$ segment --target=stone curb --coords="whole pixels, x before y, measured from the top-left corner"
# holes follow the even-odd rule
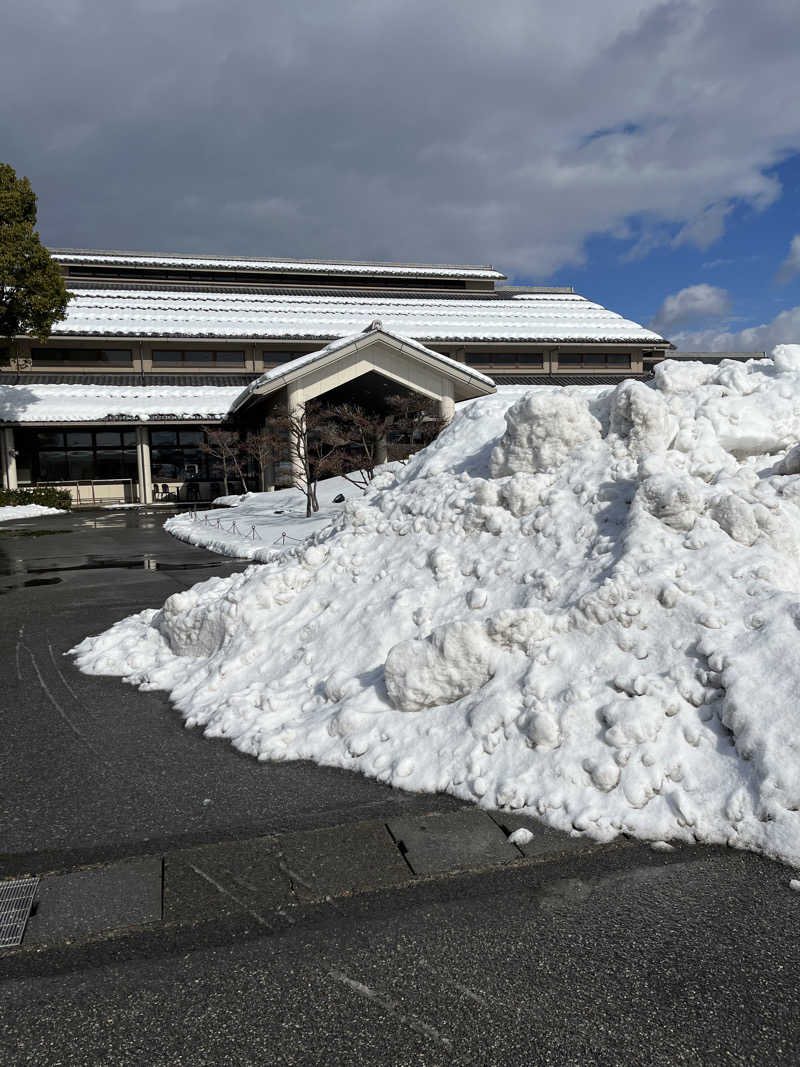
[[[322,829],[203,845],[43,876],[37,903],[20,948],[0,950],[0,976],[34,970],[46,973],[48,958],[69,969],[69,958],[103,942],[107,951],[93,955],[122,959],[148,949],[158,952],[185,948],[198,941],[224,943],[234,939],[277,932],[345,899],[382,891],[406,889],[458,875],[484,873],[504,867],[519,868],[618,847],[621,839],[609,845],[555,831],[523,816],[471,808],[449,813],[368,821]],[[520,827],[531,831],[531,839],[517,846],[507,837]]]

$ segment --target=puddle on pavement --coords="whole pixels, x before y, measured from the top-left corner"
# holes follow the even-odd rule
[[[56,534],[73,533],[73,529],[22,529],[0,529],[0,535],[11,537],[38,537]]]
[[[149,556],[130,558],[88,558],[80,562],[63,564],[53,563],[37,566],[28,565],[22,560],[14,561],[19,565],[15,568],[3,567],[0,571],[0,577],[20,577],[25,575],[52,574],[63,572],[109,569],[144,570],[153,571],[162,570],[166,571],[179,570],[202,570],[219,568],[230,561],[225,559],[208,561],[182,562],[163,560]],[[22,582],[24,586],[51,584],[55,584],[63,579],[57,578],[32,579]]]

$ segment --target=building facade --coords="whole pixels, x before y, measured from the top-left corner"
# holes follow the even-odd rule
[[[500,384],[591,384],[647,377],[672,346],[664,338],[563,287],[513,287],[492,267],[270,260],[70,250],[52,250],[73,296],[66,320],[55,325],[47,345],[24,337],[0,354],[0,457],[5,485],[61,484],[70,488],[76,503],[122,500],[150,502],[154,495],[206,499],[216,494],[220,473],[201,447],[205,429],[221,423],[235,399],[253,382],[379,320],[384,330],[463,366]]]

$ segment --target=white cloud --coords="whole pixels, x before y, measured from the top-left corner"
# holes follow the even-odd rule
[[[718,329],[679,332],[669,337],[680,351],[739,351],[770,352],[776,344],[800,344],[800,305],[781,312],[770,322],[738,331],[722,331]]]
[[[732,205],[763,209],[781,194],[770,168],[800,146],[800,109],[796,107],[799,24],[795,0],[762,0],[758,5],[712,0],[583,0],[557,5],[505,0],[488,19],[483,0],[334,0],[302,6],[287,0],[220,6],[217,0],[133,0],[123,6],[96,0],[6,0],[0,83],[5,106],[0,121],[4,157],[30,177],[39,196],[41,233],[51,244],[239,251],[255,254],[491,262],[532,279],[582,261],[589,236],[608,233],[645,252],[652,246],[687,243],[706,248],[720,236]],[[93,134],[89,139],[63,135],[77,114]],[[186,210],[187,195],[209,206],[202,213]],[[31,80],[29,57],[35,53],[40,75]],[[254,205],[233,215],[224,205]]]
[[[784,282],[788,281],[800,272],[800,233],[792,238],[788,255],[781,265],[776,279],[780,282]]]
[[[690,286],[666,297],[650,325],[656,331],[663,334],[669,333],[677,326],[726,315],[730,309],[730,298],[725,289],[703,283]]]
[[[729,203],[722,202],[710,206],[689,222],[685,224],[671,242],[673,247],[679,247],[685,244],[691,244],[700,249],[705,250],[718,240],[724,232],[725,220],[734,206]]]

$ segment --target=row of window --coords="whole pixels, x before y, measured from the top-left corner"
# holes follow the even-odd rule
[[[631,355],[619,353],[563,353],[558,355],[558,368],[563,369],[571,368],[589,369],[598,368],[619,369],[631,367]],[[492,354],[467,354],[468,365],[477,366],[497,366],[505,368],[543,368],[544,364],[542,354],[512,353],[497,352]]]
[[[53,482],[123,478],[135,480],[137,475],[136,431],[50,429],[46,431],[18,429],[15,436],[18,477],[21,482]],[[154,480],[167,481],[192,479],[217,480],[223,476],[219,463],[201,450],[206,437],[203,430],[189,429],[160,429],[151,431],[151,469]]]
[[[31,354],[34,363],[47,364],[82,364],[93,363],[117,366],[132,366],[132,350],[100,348],[33,348]],[[169,350],[152,350],[152,364],[163,366],[184,366],[245,367],[245,351],[227,350]],[[631,368],[631,355],[616,353],[588,353],[563,353],[558,356],[559,368]],[[539,353],[499,353],[471,353],[467,355],[468,364],[474,366],[499,366],[525,369],[544,368],[543,355]],[[268,350],[261,353],[265,367],[270,367],[291,361],[303,353]]]
[[[131,349],[89,348],[33,348],[30,355],[34,364],[88,364],[93,363],[114,366],[132,366],[133,354]],[[154,365],[183,366],[229,366],[244,367],[246,354],[241,350],[169,350],[152,350],[151,357]],[[295,358],[301,353],[291,352],[265,351],[261,355],[267,366],[283,363]]]
[[[467,357],[468,365],[479,366],[500,365],[507,367],[543,368],[543,356],[539,353],[511,353],[479,354],[468,353]]]
[[[558,355],[558,368],[631,368],[631,355],[616,353],[567,353]]]

